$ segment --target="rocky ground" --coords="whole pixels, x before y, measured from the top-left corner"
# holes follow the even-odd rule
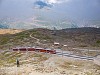
[[[26,53],[18,52],[20,53],[12,52],[1,52],[1,54],[2,54],[6,57],[8,57],[4,59],[0,58],[1,60],[0,62],[0,75],[100,75],[100,66],[98,64],[94,63],[94,59],[93,61],[83,60],[66,57],[63,57],[55,55],[48,54],[42,53],[30,52],[32,53],[28,52],[30,53]],[[16,67],[16,58],[18,58],[20,62],[20,66],[18,67]],[[1,63],[2,61],[6,61],[3,63]],[[8,55],[11,54],[13,55]]]

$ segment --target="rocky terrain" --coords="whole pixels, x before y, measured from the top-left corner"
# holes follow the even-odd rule
[[[76,59],[68,57],[62,57],[55,55],[47,54],[43,53],[31,52],[25,53],[27,52],[22,53],[24,52],[19,52],[3,51],[5,52],[1,52],[0,55],[0,75],[100,75],[100,66],[94,63],[94,61],[82,60],[76,58]],[[20,62],[20,66],[18,68],[16,65],[16,58],[18,58]]]

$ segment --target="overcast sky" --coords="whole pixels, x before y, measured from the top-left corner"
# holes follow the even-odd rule
[[[7,17],[15,17],[19,18],[23,17],[40,16],[47,20],[54,20],[52,21],[57,20],[65,19],[80,20],[96,20],[100,21],[100,0],[0,0],[0,18]]]

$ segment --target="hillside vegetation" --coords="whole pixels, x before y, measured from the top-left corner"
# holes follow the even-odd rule
[[[5,49],[14,47],[19,46],[37,46],[44,47],[42,46],[46,45],[46,47],[51,47],[53,45],[54,41],[56,42],[60,42],[61,46],[65,44],[66,44],[70,47],[100,47],[100,28],[75,28],[71,29],[55,30],[57,31],[47,29],[39,28],[37,29],[33,29],[24,31],[19,33],[13,34],[1,34],[0,37],[0,47],[1,49]],[[39,42],[39,43],[36,42],[38,41],[34,38],[37,38]]]

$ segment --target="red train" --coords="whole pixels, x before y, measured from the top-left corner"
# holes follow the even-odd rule
[[[56,54],[56,50],[48,49],[41,48],[29,47],[20,47],[18,48],[13,48],[13,51],[32,51],[41,52],[53,54]]]
[[[13,51],[35,51],[35,48],[27,47],[28,48],[24,47],[21,47],[17,48],[13,48]]]

